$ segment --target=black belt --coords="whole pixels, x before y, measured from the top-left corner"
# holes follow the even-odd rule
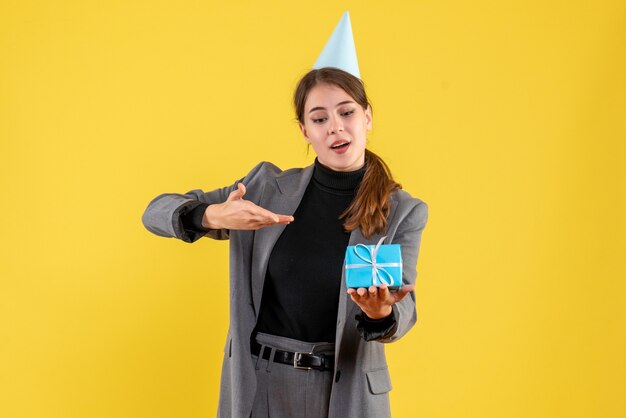
[[[292,352],[275,349],[274,362],[291,365],[297,369],[303,369],[307,370],[314,369],[322,371],[334,371],[334,355],[321,353],[317,354],[298,352]],[[258,356],[260,351],[261,345],[256,342],[252,342],[252,354]],[[262,358],[268,360],[271,352],[271,347],[266,346]]]

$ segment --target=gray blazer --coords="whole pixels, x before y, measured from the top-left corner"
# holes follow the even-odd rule
[[[292,215],[297,208],[313,173],[313,165],[283,171],[271,163],[261,162],[242,179],[229,186],[208,192],[196,189],[183,194],[168,193],[159,195],[150,202],[142,216],[142,222],[149,231],[160,236],[180,239],[191,244],[204,236],[216,239],[230,239],[230,324],[224,349],[218,416],[245,418],[250,416],[256,386],[255,373],[250,351],[250,337],[257,320],[269,256],[285,225],[279,225],[251,231],[221,229],[200,233],[183,229],[180,215],[202,203],[212,204],[224,202],[241,181],[247,188],[245,199],[276,213]],[[392,307],[398,323],[395,333],[387,339],[367,342],[358,334],[355,316],[360,310],[347,294],[345,278],[342,277],[337,321],[334,381],[330,401],[329,418],[378,418],[390,416],[388,392],[392,389],[383,344],[396,341],[412,328],[417,319],[414,291]],[[416,283],[416,266],[422,232],[427,221],[427,204],[402,190],[392,193],[387,229],[384,234],[372,236],[368,241],[357,228],[350,235],[350,246],[358,243],[376,244],[382,235],[387,235],[386,243],[399,243],[402,249],[404,283]]]

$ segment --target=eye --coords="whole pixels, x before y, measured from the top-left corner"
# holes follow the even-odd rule
[[[321,123],[325,121],[326,120],[325,116],[324,118],[312,119],[313,123]]]
[[[342,113],[342,116],[348,117],[348,116],[352,115],[355,111],[353,108],[352,110]]]

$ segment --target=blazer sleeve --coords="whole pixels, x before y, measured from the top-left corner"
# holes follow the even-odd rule
[[[202,205],[210,205],[224,202],[232,191],[237,189],[238,183],[243,182],[246,186],[258,176],[266,162],[261,162],[250,171],[247,175],[228,186],[205,192],[201,189],[193,189],[183,194],[175,193],[162,193],[150,201],[142,216],[142,223],[148,231],[156,235],[169,238],[176,238],[188,243],[192,243],[205,236],[213,239],[224,240],[229,238],[229,229],[208,229],[204,231],[189,227],[188,222],[183,223],[182,218],[195,208]]]
[[[422,233],[428,220],[428,207],[425,202],[420,201],[410,212],[400,224],[393,239],[393,243],[397,243],[401,245],[402,250],[403,268],[403,284],[415,284],[417,273],[416,267],[417,263]],[[396,321],[396,325],[392,331],[375,340],[384,343],[388,343],[396,341],[406,334],[414,325],[417,320],[417,315],[415,301],[415,293],[413,290],[399,302],[393,305],[392,310]]]

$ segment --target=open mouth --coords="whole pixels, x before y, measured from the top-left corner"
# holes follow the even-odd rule
[[[340,149],[347,148],[347,146],[351,143],[348,141],[343,140],[341,141],[337,141],[331,145],[331,149],[337,150]]]

